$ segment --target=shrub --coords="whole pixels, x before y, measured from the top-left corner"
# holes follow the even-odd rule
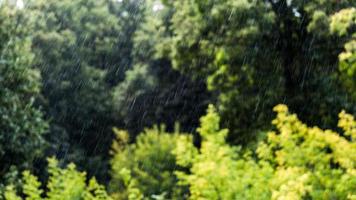
[[[78,172],[76,169],[74,164],[70,164],[64,169],[58,168],[58,162],[55,158],[51,158],[47,160],[49,164],[48,168],[48,172],[50,176],[46,188],[42,188],[41,185],[36,176],[32,175],[29,171],[25,171],[24,170],[20,196],[16,190],[14,186],[12,185],[7,186],[3,195],[6,200],[19,200],[23,199],[30,200],[76,200],[109,200],[111,199],[106,192],[104,187],[98,184],[94,178],[90,179],[88,184],[86,184],[86,174],[83,172]]]
[[[214,108],[210,106],[207,115],[201,118],[201,126],[198,131],[202,137],[202,145],[200,150],[193,146],[190,139],[182,135],[178,140],[174,152],[177,157],[177,164],[190,168],[190,173],[178,171],[176,173],[182,185],[188,185],[190,190],[190,199],[316,199],[354,199],[356,194],[356,145],[355,141],[356,133],[356,123],[353,116],[346,114],[343,110],[340,114],[339,127],[345,131],[341,134],[328,130],[322,130],[317,127],[309,127],[298,120],[297,116],[288,112],[288,108],[284,105],[278,105],[274,109],[277,113],[276,119],[272,122],[276,130],[269,133],[267,140],[259,144],[256,152],[243,152],[237,148],[226,145],[225,138],[228,131],[219,127],[220,119]]]
[[[175,147],[178,135],[165,132],[163,128],[154,127],[153,129],[146,129],[144,133],[140,134],[137,138],[136,143],[132,144],[128,144],[128,133],[114,129],[117,137],[113,144],[113,158],[111,161],[112,170],[111,171],[112,179],[110,185],[110,189],[115,193],[114,196],[117,199],[130,199],[129,197],[132,192],[131,188],[135,188],[133,193],[136,195],[141,192],[145,197],[160,198],[166,198],[170,199],[176,197],[183,198],[182,187],[177,185],[178,180],[174,173],[177,168],[175,157],[172,152]]]

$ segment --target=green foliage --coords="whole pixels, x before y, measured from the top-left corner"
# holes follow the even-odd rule
[[[110,12],[114,15],[118,22],[119,32],[115,35],[114,35],[117,39],[117,43],[115,44],[114,49],[111,49],[112,53],[112,66],[108,65],[106,69],[107,69],[106,81],[108,82],[110,86],[115,86],[121,82],[125,80],[125,75],[126,71],[133,68],[134,64],[135,55],[132,53],[135,49],[135,43],[134,39],[137,31],[144,20],[145,16],[144,16],[146,1],[142,0],[122,0],[118,1],[107,1],[109,8]]]
[[[0,0],[0,183],[1,199],[17,200],[64,199],[130,199],[331,199],[355,199],[356,193],[355,151],[356,123],[353,116],[342,110],[337,121],[337,114],[342,108],[355,115],[356,84],[356,11],[353,0],[318,0],[308,1],[286,0],[178,0],[17,0]],[[94,175],[99,182],[109,184],[112,198],[95,179],[87,181],[85,173],[78,172],[73,163],[63,170],[57,166],[74,161],[80,170],[85,169],[90,176]],[[113,130],[117,137],[113,144],[111,158],[109,152],[113,137],[111,129],[114,125],[129,131]],[[281,102],[290,106],[291,114],[285,105],[276,105],[277,118],[270,124],[273,117],[272,107]],[[171,133],[177,121],[182,127],[182,131],[190,134]],[[45,158],[52,154],[59,160],[49,159],[49,170],[45,172]],[[164,128],[143,129],[154,124],[167,124]],[[334,128],[338,120],[340,134],[327,129]],[[200,121],[200,128],[195,129],[207,106],[209,111]],[[18,171],[29,169],[19,178]],[[43,135],[49,127],[49,134]]]
[[[6,2],[0,3],[0,163],[0,178],[3,179],[5,174],[9,171],[11,166],[22,168],[31,168],[34,159],[41,156],[45,142],[43,137],[47,127],[47,122],[44,121],[42,112],[36,105],[36,101],[39,97],[41,87],[40,76],[39,72],[31,67],[33,63],[34,54],[31,51],[31,41],[27,33],[28,28],[22,24],[25,20],[22,12],[10,6]]]
[[[128,133],[114,129],[117,137],[113,144],[113,158],[111,161],[112,170],[111,171],[112,179],[110,183],[110,188],[115,199],[142,199],[143,195],[148,198],[154,198],[158,196],[161,196],[168,199],[175,198],[181,199],[184,197],[182,192],[184,188],[177,186],[177,177],[172,173],[177,167],[175,160],[175,156],[171,153],[175,146],[175,140],[179,137],[175,134],[165,133],[164,128],[158,129],[157,127],[153,129],[146,129],[145,132],[138,136],[135,144],[127,144],[128,138]]]
[[[134,136],[140,133],[144,127],[150,127],[156,124],[166,124],[167,130],[172,131],[176,122],[179,122],[183,131],[188,132],[192,132],[198,124],[199,117],[203,114],[210,99],[211,95],[207,92],[204,80],[193,81],[188,77],[173,69],[171,61],[168,54],[169,50],[169,41],[172,34],[169,20],[172,14],[172,9],[165,7],[161,7],[160,1],[148,0],[143,2],[139,1],[124,0],[120,3],[125,7],[127,4],[136,2],[141,5],[131,8],[129,14],[127,10],[121,12],[128,14],[127,18],[134,21],[139,17],[142,18],[136,26],[135,34],[131,38],[125,40],[132,42],[131,56],[132,60],[130,68],[125,73],[125,77],[123,81],[118,83],[114,90],[115,95],[114,97],[115,109],[124,123],[124,127]],[[128,32],[125,37],[130,35]]]
[[[356,98],[356,93],[354,92],[356,88],[356,40],[356,8],[350,8],[348,9],[343,9],[331,16],[331,21],[330,25],[331,29],[331,32],[336,34],[342,38],[346,38],[346,42],[344,46],[344,51],[339,56],[339,69],[341,73],[341,76],[346,87],[346,88],[350,90],[354,98]]]
[[[331,28],[331,32],[336,33],[340,36],[350,35],[350,33],[349,32],[353,30],[356,23],[356,8],[350,8],[346,9],[343,9],[339,11],[331,16],[331,21],[330,26]],[[351,35],[354,34],[353,32]]]
[[[137,188],[137,184],[135,180],[133,178],[132,180],[131,171],[125,168],[123,168],[119,173],[120,177],[121,177],[125,187],[126,187],[127,193],[127,199],[130,200],[141,200],[143,199],[143,195],[139,189]],[[119,198],[120,196],[116,194],[114,194],[114,197]]]
[[[101,182],[108,178],[105,173],[108,166],[108,153],[112,137],[110,129],[114,124],[116,118],[113,112],[113,106],[110,88],[106,81],[106,69],[110,67],[117,68],[116,54],[119,30],[118,19],[110,11],[106,0],[76,1],[69,0],[63,1],[27,1],[28,16],[31,22],[28,26],[32,27],[33,50],[36,55],[36,65],[42,73],[44,87],[42,91],[44,98],[42,103],[50,120],[50,133],[48,139],[51,145],[47,152],[51,155],[55,155],[66,162],[72,161],[78,164],[80,168],[85,169],[91,175],[97,175]]]
[[[48,172],[50,176],[46,188],[46,194],[41,187],[41,183],[37,179],[37,177],[33,175],[28,171],[23,171],[23,176],[22,195],[18,195],[16,191],[12,185],[7,186],[4,195],[5,200],[19,200],[23,199],[30,200],[64,200],[62,199],[71,200],[109,200],[111,199],[106,192],[104,187],[98,184],[94,178],[89,181],[88,186],[86,183],[86,174],[77,171],[74,164],[70,164],[64,169],[58,168],[58,162],[55,158],[51,158],[47,160],[49,164],[48,168]]]
[[[222,125],[230,129],[229,141],[246,144],[262,130],[270,129],[271,111],[273,106],[280,102],[284,102],[306,122],[329,128],[336,124],[337,112],[343,108],[347,109],[354,113],[355,107],[350,97],[354,93],[352,89],[347,91],[339,83],[339,74],[337,70],[338,56],[345,41],[330,33],[330,29],[341,29],[341,33],[349,37],[354,27],[345,34],[345,25],[353,23],[354,18],[348,16],[340,21],[349,21],[344,25],[331,28],[329,16],[344,8],[352,10],[354,5],[351,0],[333,1],[316,0],[306,2],[302,1],[272,0],[265,1],[231,0],[213,1],[184,0],[180,1],[165,1],[167,7],[171,7],[174,11],[170,27],[173,33],[169,43],[173,67],[188,75],[197,79],[205,78],[209,89],[216,92],[219,96],[219,101],[216,105],[223,118]],[[353,49],[350,43],[346,49]],[[350,79],[351,84],[356,81]]]
[[[356,166],[355,119],[344,111],[340,113],[339,127],[344,130],[344,137],[330,130],[322,130],[317,127],[309,127],[298,120],[297,116],[289,113],[286,105],[278,105],[273,109],[278,113],[276,119],[272,122],[276,127],[276,131],[270,132],[267,140],[259,144],[255,156],[250,152],[243,152],[235,147],[230,146],[224,141],[228,130],[219,128],[219,117],[213,107],[209,108],[207,115],[201,118],[201,126],[198,130],[202,137],[202,144],[199,150],[192,146],[190,141],[184,136],[178,140],[175,151],[177,158],[177,163],[184,166],[190,166],[190,173],[178,171],[176,172],[181,184],[190,186],[190,199],[349,199],[354,198],[356,189],[355,184],[356,177],[355,170]]]
[[[155,57],[158,51],[156,47],[168,34],[168,25],[162,25],[164,16],[153,16],[152,7],[153,1],[145,2],[133,0],[114,1],[100,0],[58,1],[28,0],[25,9],[28,13],[33,41],[33,50],[36,56],[35,65],[40,69],[43,79],[42,104],[50,121],[50,133],[47,139],[51,144],[47,151],[48,155],[55,155],[64,162],[72,161],[91,175],[96,175],[100,181],[108,181],[107,170],[109,157],[108,153],[113,135],[110,130],[114,125],[128,130],[133,138],[146,127],[159,123],[167,124],[167,129],[172,131],[175,121],[181,122],[183,131],[192,131],[198,123],[199,116],[204,112],[208,98],[203,81],[194,82],[171,68],[171,63],[168,56]],[[156,32],[158,26],[163,26],[162,31]]]

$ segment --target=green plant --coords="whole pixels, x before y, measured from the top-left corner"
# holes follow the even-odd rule
[[[153,198],[157,196],[162,196],[169,199],[174,198],[182,199],[185,195],[182,193],[185,189],[177,185],[178,180],[174,173],[177,168],[176,159],[172,152],[176,145],[175,141],[179,135],[165,132],[163,127],[160,128],[156,127],[152,129],[147,129],[137,137],[135,144],[128,144],[128,136],[127,132],[113,129],[117,136],[117,138],[114,142],[112,148],[113,157],[111,161],[111,171],[112,179],[110,183],[110,188],[114,195],[117,199],[132,199],[132,195],[136,196],[141,196],[141,194],[146,198]]]
[[[32,175],[29,171],[23,171],[23,182],[21,186],[21,195],[18,194],[14,186],[12,185],[7,186],[3,195],[4,195],[5,200],[22,200],[20,199],[29,200],[79,200],[109,200],[111,199],[106,192],[104,187],[97,183],[95,178],[90,179],[88,184],[86,184],[86,174],[83,172],[78,172],[76,169],[74,164],[70,164],[64,169],[58,168],[58,161],[53,158],[49,158],[48,161],[49,165],[48,166],[49,180],[45,188],[41,184],[38,180],[36,176]]]
[[[210,105],[207,115],[201,118],[201,126],[198,130],[202,138],[202,144],[200,149],[195,148],[186,136],[182,136],[178,141],[174,152],[177,157],[177,163],[186,167],[190,167],[190,173],[178,171],[176,172],[181,184],[190,186],[190,199],[294,199],[355,199],[356,183],[356,145],[355,141],[356,133],[356,123],[353,116],[346,114],[343,110],[340,114],[339,126],[345,132],[341,135],[330,130],[323,130],[317,127],[309,127],[298,120],[297,115],[288,113],[288,108],[284,105],[278,105],[273,109],[278,113],[276,118],[272,123],[276,126],[276,130],[269,133],[266,141],[260,143],[255,152],[244,152],[235,147],[230,146],[224,141],[228,130],[219,128],[219,118],[214,108]]]

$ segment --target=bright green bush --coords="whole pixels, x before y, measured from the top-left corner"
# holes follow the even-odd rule
[[[190,137],[182,136],[178,139],[174,153],[177,157],[177,163],[186,167],[190,167],[190,173],[178,171],[176,173],[182,185],[188,185],[190,189],[190,199],[288,199],[355,199],[356,183],[356,145],[355,141],[356,133],[356,123],[353,117],[344,112],[340,113],[339,127],[343,129],[345,133],[339,134],[330,130],[322,130],[317,127],[309,127],[298,120],[297,116],[288,112],[288,108],[284,105],[278,105],[273,109],[278,113],[277,118],[273,120],[276,130],[269,133],[266,141],[260,143],[255,153],[251,152],[243,152],[237,148],[230,146],[224,141],[228,131],[219,127],[220,119],[213,107],[209,107],[208,114],[201,118],[201,126],[198,131],[202,137],[202,144],[200,150],[193,146]]]
[[[111,199],[106,192],[104,187],[98,184],[94,178],[89,180],[89,184],[86,184],[86,174],[83,172],[78,172],[73,164],[68,165],[66,169],[62,169],[58,167],[58,161],[53,158],[48,159],[49,164],[48,168],[48,172],[50,176],[46,188],[41,187],[41,183],[38,181],[37,177],[33,175],[28,171],[23,171],[23,183],[21,187],[21,194],[18,193],[13,185],[7,186],[3,195],[4,200],[19,200],[23,199],[28,200],[97,200],[109,200]]]
[[[156,127],[152,129],[146,129],[144,133],[140,134],[137,138],[135,144],[128,144],[128,134],[124,131],[114,130],[118,138],[113,142],[113,158],[111,161],[111,173],[112,179],[110,183],[110,189],[114,194],[114,199],[140,199],[143,195],[148,198],[166,198],[170,199],[175,197],[179,199],[183,198],[182,192],[183,188],[177,185],[178,180],[174,173],[177,168],[176,160],[174,155],[172,152],[175,147],[178,136],[177,134],[166,133],[163,128],[158,128]]]

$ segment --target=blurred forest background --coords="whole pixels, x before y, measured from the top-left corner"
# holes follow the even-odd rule
[[[0,0],[0,199],[13,200],[46,200],[145,199],[292,199],[356,199],[356,121],[353,117],[356,113],[356,1],[350,0],[101,0]]]

